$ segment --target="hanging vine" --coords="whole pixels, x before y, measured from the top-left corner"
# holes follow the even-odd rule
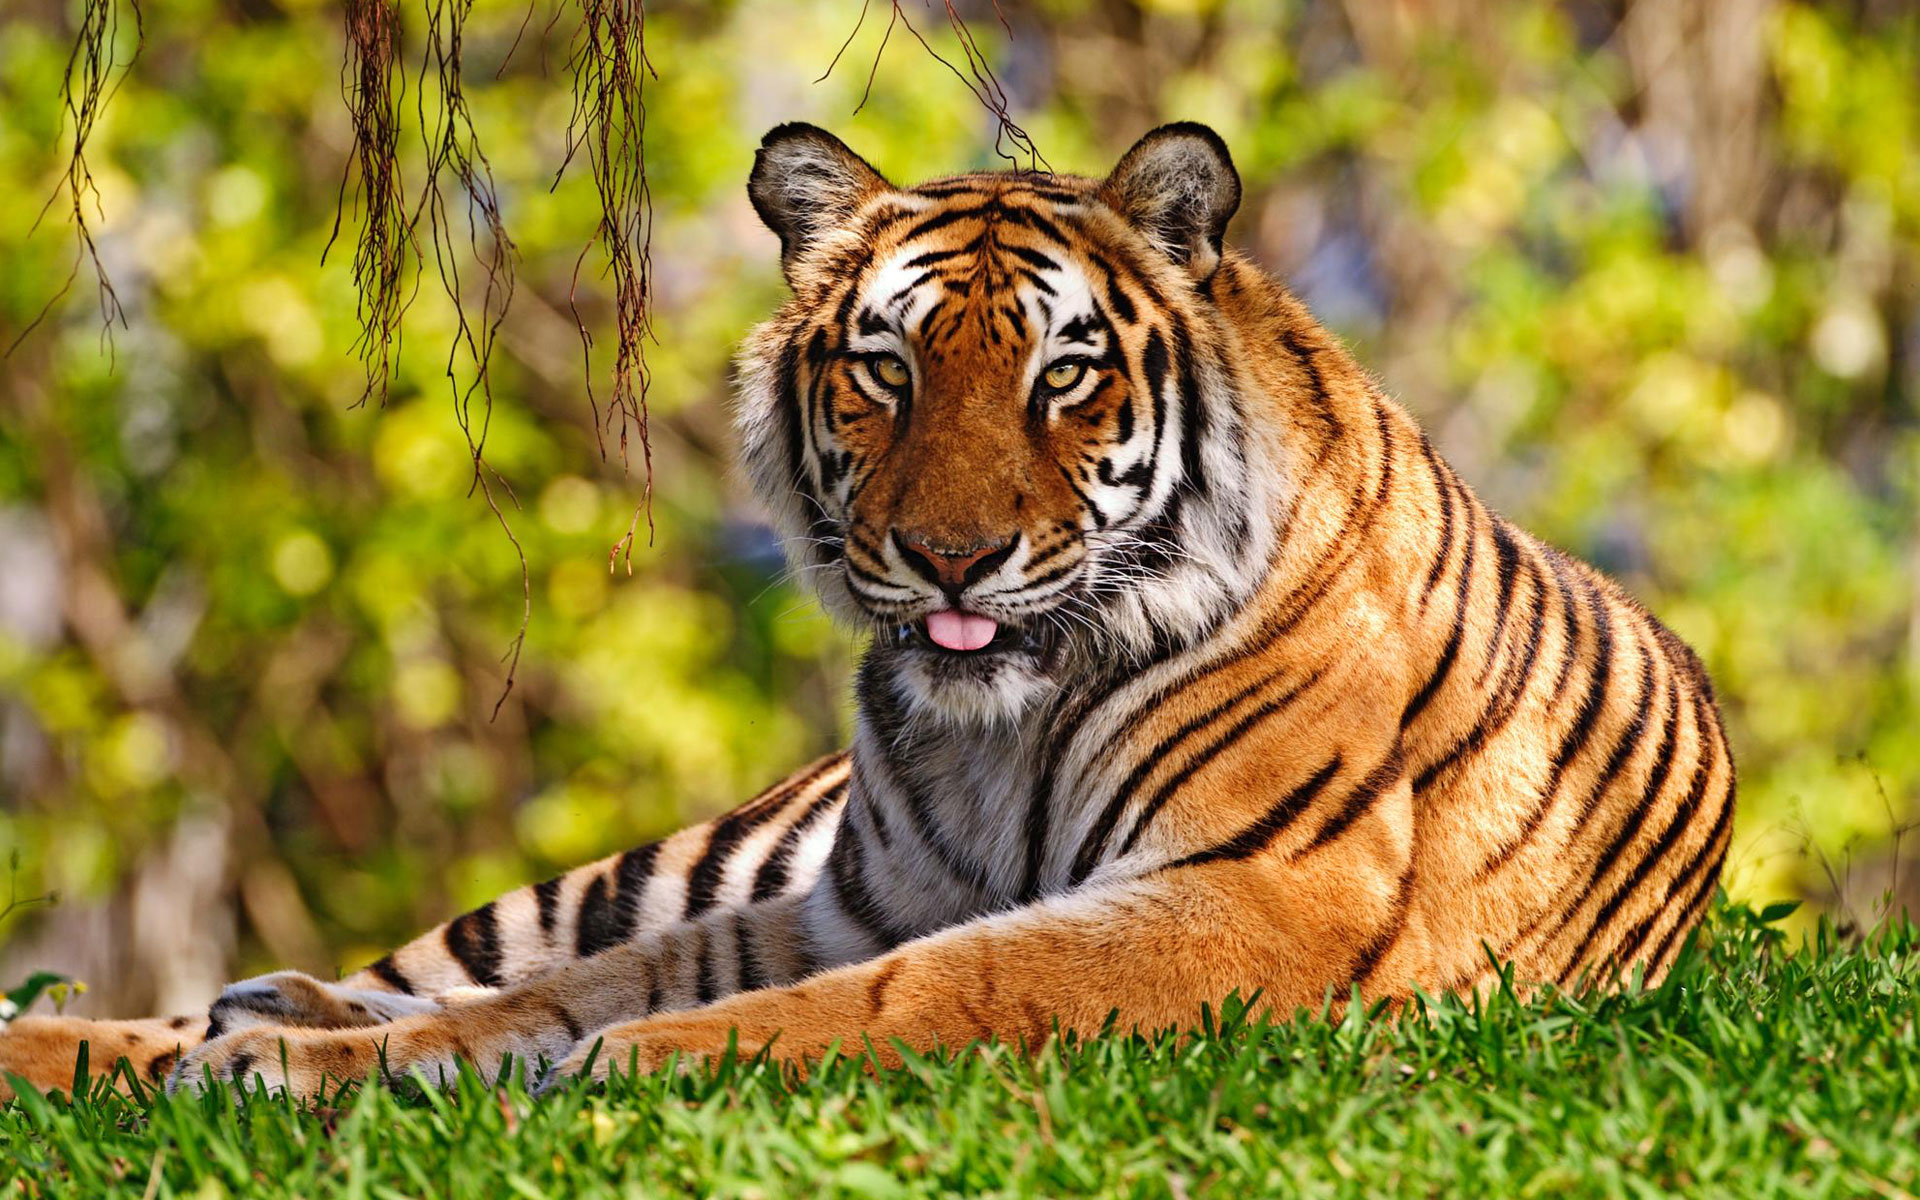
[[[573,75],[573,107],[567,131],[567,153],[553,179],[556,186],[575,157],[584,150],[601,209],[599,224],[576,260],[568,302],[581,340],[588,395],[602,458],[606,459],[606,431],[616,427],[618,451],[623,469],[628,465],[629,429],[636,429],[645,467],[644,493],[626,532],[609,553],[610,567],[624,555],[627,572],[631,575],[632,548],[643,515],[651,538],[652,467],[647,408],[648,374],[643,344],[651,337],[651,197],[647,181],[644,139],[647,112],[643,87],[655,75],[645,52],[645,0],[581,0],[581,18],[575,32],[569,62]],[[591,351],[594,339],[578,307],[580,273],[595,245],[601,249],[614,303],[615,346],[604,415],[592,387]]]
[[[94,274],[102,324],[102,339],[111,354],[113,325],[126,326],[126,313],[100,258],[86,211],[89,201],[100,214],[99,191],[88,162],[88,145],[101,113],[138,58],[144,42],[144,17],[138,0],[85,0],[78,29],[62,74],[62,101],[70,129],[65,166],[60,180],[35,219],[34,232],[63,195],[76,238],[74,265],[63,283],[7,347],[7,357],[67,295],[78,276],[83,259],[90,263]],[[134,24],[133,47],[125,64],[116,64],[114,56],[121,28],[123,5]],[[118,80],[113,80],[116,66],[121,66]]]
[[[995,153],[1020,168],[1020,155],[1025,154],[1027,170],[1052,169],[1028,133],[1012,118],[1010,98],[970,28],[951,0],[941,0],[943,14],[968,65],[964,72],[931,45],[903,8],[902,0],[889,0],[890,12],[888,23],[872,60],[862,97],[854,110],[855,114],[865,108],[884,53],[896,26],[904,26],[928,54],[961,81],[995,120]],[[871,5],[871,0],[863,0],[855,26],[816,83],[828,79],[864,27]],[[998,0],[989,0],[994,16],[1011,43],[1014,34]]]
[[[399,163],[400,99],[395,90],[401,30],[399,10],[394,0],[344,0],[345,61],[342,71],[342,93],[354,133],[354,151],[344,169],[332,232],[322,255],[323,263],[331,252],[346,212],[348,180],[358,173],[355,203],[361,214],[352,267],[356,289],[359,332],[353,347],[365,371],[360,403],[375,395],[386,399],[401,322],[411,297],[403,294],[407,264],[418,258],[419,248],[408,219]]]

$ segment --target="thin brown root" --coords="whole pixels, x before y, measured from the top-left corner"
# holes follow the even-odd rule
[[[338,235],[345,210],[348,179],[357,165],[359,185],[355,196],[360,218],[353,269],[357,293],[358,335],[353,347],[366,375],[358,405],[377,393],[385,405],[402,319],[418,290],[417,268],[412,292],[403,289],[408,263],[418,266],[422,254],[407,215],[398,158],[399,98],[394,91],[400,36],[399,12],[395,0],[343,0],[347,56],[342,73],[342,91],[355,134],[355,154],[343,173],[333,229],[322,255],[323,264]]]
[[[515,285],[514,246],[504,226],[496,184],[477,135],[463,88],[463,35],[473,0],[427,0],[428,47],[421,64],[415,98],[427,157],[426,175],[407,233],[413,239],[424,220],[440,281],[453,307],[457,327],[445,366],[456,419],[467,441],[473,473],[470,493],[477,488],[513,546],[520,568],[523,587],[523,618],[506,655],[507,676],[494,710],[496,715],[513,687],[531,615],[530,569],[526,553],[494,491],[498,485],[516,509],[519,505],[505,479],[484,458],[492,411],[490,364],[498,330],[512,301]],[[460,277],[461,250],[455,239],[453,218],[447,208],[443,180],[448,174],[465,200],[466,253],[479,264],[483,281],[475,312]],[[427,106],[429,80],[440,103],[432,120]],[[473,375],[463,385],[458,367],[463,354]]]
[[[651,504],[652,488],[650,478],[645,486],[642,500],[636,507],[628,529],[609,551],[609,569],[612,574],[624,554],[624,563],[627,576],[632,576],[632,551],[636,537],[638,525],[644,516],[648,523],[650,545],[653,531],[651,515]]]
[[[113,55],[120,28],[122,0],[84,0],[79,26],[62,77],[63,102],[72,126],[71,143],[61,181],[47,198],[28,235],[35,231],[63,193],[76,236],[75,262],[68,277],[6,348],[7,358],[69,293],[83,258],[92,262],[102,323],[101,341],[112,357],[112,325],[127,327],[125,310],[103,265],[88,220],[86,205],[90,199],[96,213],[103,216],[98,188],[87,160],[87,148],[99,116],[132,69],[144,45],[144,19],[139,0],[123,0],[134,21],[134,49],[117,78],[108,86],[116,65]]]
[[[629,429],[636,429],[645,469],[645,495],[630,531],[613,552],[630,555],[639,516],[644,515],[652,544],[652,469],[647,396],[650,379],[643,346],[651,336],[651,239],[653,220],[645,157],[645,84],[654,73],[645,51],[645,0],[581,0],[581,18],[574,35],[570,64],[573,71],[573,107],[567,130],[567,153],[554,179],[555,186],[583,147],[601,206],[601,221],[577,259],[568,302],[579,333],[596,435],[603,461],[607,456],[605,433],[617,425],[617,445],[623,469],[629,466]],[[595,244],[605,256],[605,274],[611,278],[615,321],[614,359],[604,414],[592,386],[592,336],[578,307],[580,272]]]
[[[995,153],[1019,168],[1024,155],[1028,170],[1052,169],[1029,135],[1011,116],[1011,101],[974,34],[955,8],[953,0],[941,0],[942,9],[966,60],[965,72],[933,48],[905,11],[900,0],[890,0],[891,11],[888,24],[870,65],[867,81],[855,113],[866,107],[881,60],[896,24],[905,26],[926,52],[955,76],[996,120]],[[870,0],[864,0],[855,27],[816,83],[828,78],[865,23]],[[990,0],[995,16],[1010,41],[1013,31],[997,0]]]

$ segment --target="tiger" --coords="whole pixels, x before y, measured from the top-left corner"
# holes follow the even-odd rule
[[[538,1085],[763,1053],[801,1070],[840,1049],[870,1047],[875,1067],[990,1042],[1036,1050],[1056,1038],[1193,1028],[1206,1007],[1238,994],[1280,1019],[1415,996],[1660,981],[1711,901],[1731,837],[1736,773],[1711,683],[1695,653],[1604,574],[1519,529],[1477,497],[1416,424],[1284,285],[1223,240],[1242,188],[1226,143],[1205,125],[1178,122],[1148,132],[1104,178],[1004,169],[898,187],[828,131],[785,123],[762,139],[747,186],[753,208],[777,237],[789,297],[739,351],[735,418],[746,475],[782,535],[793,566],[831,614],[870,638],[857,671],[852,743],[716,819],[485,903],[335,983],[284,971],[229,985],[205,1014],[135,1022],[20,1018],[0,1038],[0,1068],[42,1088],[71,1082],[78,1048],[176,1091],[247,1085],[304,1094],[380,1074],[436,1082],[520,1065]]]

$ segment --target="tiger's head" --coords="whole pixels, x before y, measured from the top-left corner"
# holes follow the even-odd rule
[[[778,236],[792,299],[749,338],[742,355],[739,420],[747,469],[787,538],[791,557],[836,614],[876,629],[873,655],[916,708],[960,719],[1006,719],[1080,672],[1123,669],[1130,658],[1201,636],[1259,585],[1271,543],[1266,471],[1250,436],[1234,332],[1214,302],[1225,225],[1238,205],[1241,184],[1219,136],[1197,124],[1168,125],[1145,136],[1104,180],[1029,172],[981,173],[897,188],[834,136],[795,123],[769,132],[758,153],[748,189],[756,211]]]

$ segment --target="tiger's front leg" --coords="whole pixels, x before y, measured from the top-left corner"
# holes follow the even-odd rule
[[[73,1090],[83,1063],[86,1079],[109,1078],[125,1091],[117,1065],[124,1059],[136,1078],[156,1085],[164,1083],[182,1056],[208,1038],[250,1026],[270,1024],[286,1028],[335,1029],[375,1026],[402,1016],[433,1011],[467,997],[457,992],[428,999],[374,988],[324,983],[290,970],[229,985],[208,1013],[181,1014],[174,1017],[118,1020],[57,1016],[27,1016],[0,1026],[0,1104],[14,1098],[8,1076],[16,1076],[41,1092]]]
[[[72,1087],[83,1044],[90,1076],[106,1076],[125,1057],[139,1078],[164,1081],[180,1059],[209,1037],[218,1040],[255,1030],[299,1038],[330,1030],[368,1030],[466,1005],[704,912],[733,912],[806,890],[831,839],[846,794],[847,766],[843,754],[817,761],[720,818],[506,895],[423,935],[358,973],[337,982],[320,981],[297,971],[281,971],[229,985],[207,1012],[138,1021],[26,1016],[0,1028],[0,1104],[11,1098],[10,1073],[43,1091]]]
[[[802,978],[820,965],[809,953],[802,925],[806,895],[798,892],[749,907],[720,909],[700,919],[649,933],[510,988],[376,1026],[325,1030],[259,1025],[238,1030],[200,1045],[181,1060],[169,1083],[170,1090],[263,1080],[268,1088],[308,1096],[350,1080],[382,1075],[446,1085],[464,1062],[490,1077],[510,1059],[536,1073],[565,1056],[594,1030],[667,1009],[700,1006],[719,996]]]
[[[1115,1014],[1121,1028],[1150,1032],[1198,1024],[1203,1003],[1217,1004],[1234,992],[1283,1014],[1320,1003],[1356,971],[1369,943],[1395,921],[1388,887],[1352,889],[1352,866],[1331,863],[1284,869],[1255,861],[1174,867],[1145,878],[1097,886],[919,939],[875,959],[831,971],[790,986],[743,994],[698,1009],[655,1016],[593,1034],[560,1063],[557,1075],[653,1072],[676,1055],[690,1064],[718,1057],[733,1043],[744,1057],[766,1048],[788,1062],[816,1061],[836,1044],[857,1054],[869,1038],[886,1066],[899,1065],[895,1039],[917,1051],[954,1050],[988,1038],[1037,1050],[1056,1030],[1095,1033]],[[1400,936],[1402,954],[1417,954],[1425,934],[1411,927]]]
[[[230,984],[212,1005],[207,1036],[216,1038],[250,1028],[347,1029],[369,1027],[484,998],[632,939],[718,909],[748,906],[807,887],[832,836],[849,774],[844,754],[814,762],[730,812],[651,844],[577,868],[563,876],[507,894],[428,932],[339,983],[326,983],[292,970]]]
[[[681,961],[673,948],[702,928],[718,929],[713,946],[752,923],[779,924],[782,905],[807,893],[831,844],[847,790],[846,758],[824,758],[720,818],[495,900],[417,939],[339,984],[324,984],[290,971],[230,986],[213,1008],[212,1040],[183,1059],[169,1086],[200,1087],[207,1073],[222,1080],[261,1074],[310,1092],[323,1080],[361,1077],[381,1070],[447,1077],[455,1055],[489,1071],[505,1057],[556,1057],[571,1047],[561,1015],[577,997],[584,1019],[604,1024],[658,1009],[664,996],[620,987],[616,968],[633,957],[678,962],[690,972],[709,951],[691,948]],[[711,999],[707,986],[688,975],[680,1005]],[[288,1047],[286,1077],[281,1076],[281,1043]]]

